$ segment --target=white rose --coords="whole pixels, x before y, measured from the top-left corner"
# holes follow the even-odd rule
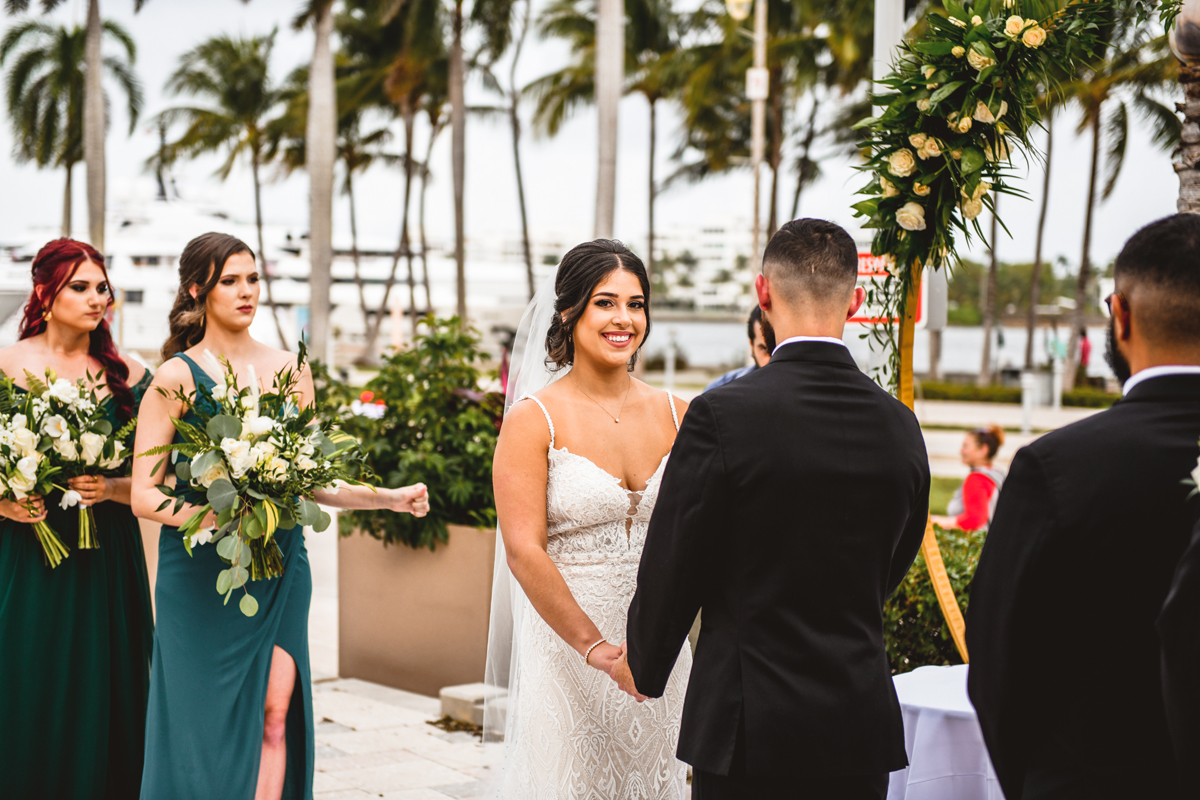
[[[1021,17],[1017,15],[1013,15],[1008,18],[1005,23],[1004,34],[1009,38],[1015,40],[1020,34],[1027,22]]]
[[[64,379],[57,379],[50,387],[47,393],[50,397],[57,399],[65,403],[70,404],[77,402],[81,396],[77,385]]]
[[[118,441],[114,443],[114,451],[111,457],[100,460],[99,466],[105,470],[114,470],[121,466],[124,459],[124,454],[125,448],[124,444]]]
[[[954,57],[959,58],[963,57],[966,51],[964,47],[960,45],[957,45],[953,47],[951,52]]]
[[[974,199],[963,200],[961,207],[964,217],[968,220],[973,220],[981,214],[983,210],[983,204],[980,200]]]
[[[958,122],[956,129],[959,133],[966,133],[972,128],[972,118],[963,116]]]
[[[261,442],[252,446],[251,451],[257,464],[265,464],[271,461],[276,455],[276,448],[269,442]]]
[[[67,490],[63,495],[60,501],[60,508],[66,510],[79,504],[82,500],[82,496],[75,490]]]
[[[60,415],[53,415],[46,418],[43,422],[42,429],[42,433],[56,439],[64,438],[69,435],[69,429],[66,420]]]
[[[221,446],[227,457],[234,478],[242,478],[257,462],[257,457],[252,451],[249,443],[243,440],[235,440],[227,438],[222,440]]]
[[[913,186],[913,193],[920,197],[928,196],[931,192],[930,186],[917,182],[915,182]]]
[[[197,483],[207,489],[218,479],[224,479],[228,480],[230,476],[228,469],[222,461],[218,461],[198,476],[193,475],[193,483]]]
[[[880,176],[880,182],[884,198],[891,198],[899,195],[899,192],[895,186],[895,185],[882,176]],[[311,446],[307,446],[309,450],[309,454],[311,454],[312,450]]]
[[[277,456],[271,459],[266,470],[268,477],[272,480],[281,482],[286,480],[289,467],[289,462]]]
[[[26,456],[37,452],[37,448],[40,437],[32,431],[27,428],[22,428],[14,432],[14,442],[19,452]]]
[[[17,500],[24,500],[34,488],[34,480],[17,471],[8,480],[8,484]]]
[[[75,442],[68,438],[54,440],[53,448],[64,460],[71,461],[76,461],[79,457],[78,449]]]
[[[925,214],[924,209],[919,203],[909,201],[896,214],[896,220],[898,225],[905,230],[910,231],[917,231],[926,229]]]
[[[80,438],[80,446],[84,463],[89,466],[95,465],[104,448],[106,441],[106,437],[89,431],[82,434]]]
[[[36,479],[40,458],[37,454],[25,456],[19,460],[16,465],[17,473],[32,482]]]
[[[295,460],[295,464],[298,469],[307,471],[316,468],[317,466],[316,462],[308,456],[301,454]]]
[[[931,106],[930,100],[927,98],[922,98],[917,101],[917,106],[919,111],[924,112],[928,112]]]
[[[912,151],[905,148],[892,153],[888,157],[888,171],[897,177],[907,177],[913,173],[916,169],[916,160]]]
[[[255,398],[249,394],[242,398],[241,403],[243,408],[247,409],[251,409],[255,407],[256,403]]]
[[[972,47],[967,54],[967,59],[969,64],[978,71],[981,71],[996,64],[995,60],[985,55]]]
[[[23,414],[15,414],[11,420],[11,428],[15,430],[27,429],[27,417]]]
[[[219,402],[225,400],[227,389],[226,385],[222,383],[216,383],[211,391],[213,398]]]
[[[920,148],[924,146],[928,138],[926,134],[922,133],[917,133],[909,136],[909,142],[913,147]]]
[[[257,436],[265,434],[271,431],[275,425],[274,420],[268,417],[256,416],[247,420],[247,425],[250,431],[251,435]]]
[[[1046,30],[1035,24],[1027,29],[1022,35],[1021,40],[1026,47],[1033,48],[1038,48],[1045,43],[1047,36]]]
[[[979,101],[974,112],[973,118],[977,121],[983,123],[990,124],[995,123],[996,119],[985,102]]]
[[[983,24],[983,19],[978,15],[972,16],[971,25],[977,27]]]

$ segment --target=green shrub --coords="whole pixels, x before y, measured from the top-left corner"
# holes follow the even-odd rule
[[[1119,399],[1121,395],[1109,393],[1103,390],[1089,387],[1082,387],[1069,392],[1063,393],[1063,406],[1102,408],[1109,408]]]
[[[887,602],[884,609],[884,631],[889,663],[893,674],[911,671],[921,666],[961,664],[962,660],[954,644],[940,608],[922,555],[918,554],[917,559],[898,589]],[[936,526],[939,548],[961,610],[966,614],[969,590],[986,532],[945,531]]]
[[[921,382],[919,397],[926,400],[942,400],[976,402],[1021,403],[1021,391],[1019,387],[993,386],[980,387],[972,384],[963,384],[936,382]],[[1108,393],[1102,390],[1088,387],[1083,387],[1063,394],[1062,402],[1064,406],[1103,408],[1107,408],[1120,399],[1120,395]]]
[[[496,523],[492,482],[492,463],[503,407],[502,395],[480,392],[481,371],[476,364],[489,356],[479,349],[479,336],[455,318],[426,320],[427,332],[417,337],[415,345],[392,356],[361,391],[331,380],[327,374],[316,376],[318,393],[328,407],[337,407],[341,427],[358,438],[381,485],[392,488],[425,482],[430,492],[430,513],[419,519],[409,514],[351,511],[340,514],[341,534],[348,535],[357,528],[385,543],[434,549],[438,542],[447,542],[449,523],[492,528]],[[379,420],[354,413],[349,404],[360,398],[382,398],[386,409]]]

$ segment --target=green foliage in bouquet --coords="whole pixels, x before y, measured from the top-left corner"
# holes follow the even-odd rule
[[[981,0],[963,5],[947,0],[944,14],[930,13],[925,35],[900,45],[900,55],[872,101],[883,109],[879,116],[858,123],[867,136],[860,146],[870,154],[862,169],[872,174],[871,182],[859,192],[868,198],[854,205],[856,216],[865,218],[864,227],[876,230],[871,252],[890,261],[890,275],[873,290],[869,299],[885,318],[903,318],[908,292],[919,267],[941,268],[955,261],[959,237],[984,236],[976,219],[985,208],[994,210],[995,194],[1023,195],[1008,183],[1014,148],[1038,158],[1029,134],[1040,121],[1037,97],[1059,85],[1053,73],[1074,74],[1095,49],[1108,4],[1054,0]],[[876,325],[871,334],[894,355],[881,377],[894,386],[898,373],[895,325]]]
[[[343,387],[320,388],[330,400],[340,400],[339,418],[342,429],[356,436],[366,453],[366,462],[388,489],[423,482],[429,489],[430,513],[422,519],[406,514],[379,514],[368,511],[350,511],[338,515],[343,536],[358,529],[386,543],[434,549],[438,542],[447,542],[449,524],[490,527],[496,524],[492,483],[492,463],[503,407],[501,394],[482,392],[480,363],[489,356],[479,348],[480,337],[457,318],[437,319],[425,319],[426,330],[411,347],[390,357],[360,395]]]
[[[897,590],[884,606],[884,634],[892,674],[907,672],[922,666],[961,664],[962,660],[952,639],[939,605],[923,556],[918,554],[917,559]],[[970,587],[987,531],[964,532],[960,530],[946,531],[939,526],[935,526],[942,557],[960,608],[966,613]]]

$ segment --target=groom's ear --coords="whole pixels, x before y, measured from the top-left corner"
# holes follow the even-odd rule
[[[866,291],[864,287],[858,286],[854,289],[849,307],[846,314],[847,321],[857,313],[865,301],[866,297]]]
[[[760,273],[755,280],[755,287],[760,307],[765,311],[770,310],[772,301],[769,280],[765,275]]]

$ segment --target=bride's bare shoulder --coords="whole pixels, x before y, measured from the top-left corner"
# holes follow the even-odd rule
[[[514,403],[504,418],[500,433],[501,440],[510,447],[515,443],[520,443],[525,448],[534,449],[543,451],[550,446],[551,439],[549,427],[541,409],[532,399],[524,399]]]

